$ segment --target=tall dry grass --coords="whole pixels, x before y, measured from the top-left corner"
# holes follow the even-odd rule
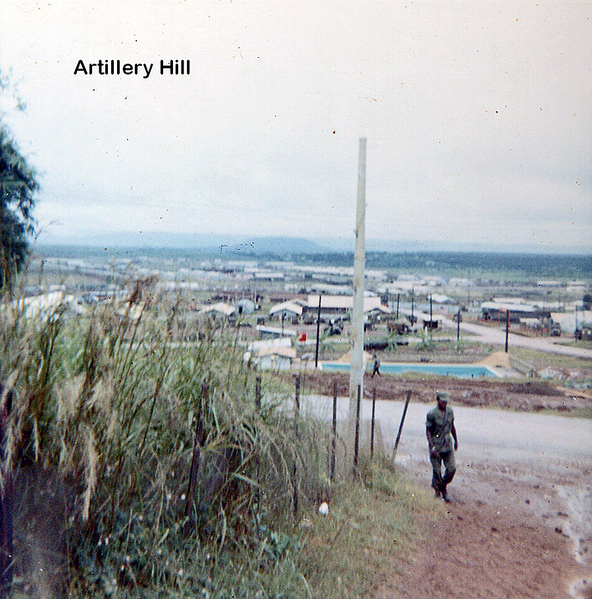
[[[9,425],[3,469],[15,478],[16,508],[17,590],[42,589],[43,581],[31,576],[26,558],[28,541],[17,528],[56,538],[37,542],[37,560],[62,573],[52,581],[53,592],[76,597],[308,597],[311,593],[296,560],[301,547],[300,534],[294,527],[302,510],[325,494],[327,486],[327,432],[322,425],[303,419],[295,420],[289,396],[263,375],[260,401],[256,401],[256,371],[244,362],[236,330],[208,322],[201,325],[195,342],[188,343],[178,334],[182,300],[155,296],[153,286],[138,284],[129,301],[97,306],[85,316],[74,316],[62,310],[28,319],[23,310],[4,305],[0,327],[0,377],[18,392]],[[23,508],[42,485],[46,491],[37,513]],[[47,508],[52,513],[52,527],[30,526],[35,519],[44,520]]]

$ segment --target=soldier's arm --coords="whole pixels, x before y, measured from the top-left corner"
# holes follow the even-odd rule
[[[458,448],[458,442],[456,429],[454,423],[453,421],[451,429],[451,433],[453,437],[454,441],[454,449],[457,450]]]
[[[433,442],[431,431],[429,425],[426,425],[426,435],[428,442],[430,453],[435,453],[436,449]]]

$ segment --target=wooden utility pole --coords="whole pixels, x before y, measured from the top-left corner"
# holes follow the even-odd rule
[[[320,341],[320,335],[321,313],[321,304],[322,296],[319,292],[319,298],[317,316],[316,340],[315,353],[315,369],[319,368],[318,367],[319,351]]]
[[[358,393],[363,397],[363,382],[364,366],[363,361],[364,339],[364,280],[365,258],[365,194],[366,172],[366,138],[360,138],[359,144],[358,182],[355,239],[353,291],[352,340],[350,367],[350,396],[348,422],[349,439],[353,439],[355,435],[356,416]]]
[[[575,321],[574,336],[574,340],[577,340],[578,328],[578,307],[576,303],[575,308]]]

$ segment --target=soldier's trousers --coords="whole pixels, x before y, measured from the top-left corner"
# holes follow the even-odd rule
[[[438,492],[443,492],[448,484],[452,481],[456,471],[455,455],[453,450],[446,452],[441,452],[434,456],[430,451],[430,460],[433,472],[432,483],[432,487]],[[445,468],[444,476],[442,476],[442,462]]]

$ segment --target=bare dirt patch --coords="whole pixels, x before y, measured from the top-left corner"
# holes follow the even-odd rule
[[[579,410],[592,408],[592,395],[585,393],[561,389],[550,381],[537,381],[511,382],[495,380],[477,380],[448,377],[426,377],[419,375],[398,375],[385,374],[371,378],[366,374],[364,385],[364,396],[370,399],[375,391],[377,399],[390,400],[400,400],[408,390],[412,390],[412,401],[427,403],[433,402],[437,391],[444,389],[450,393],[455,405],[509,409],[520,411],[554,410],[567,413]],[[327,395],[332,396],[335,383],[339,395],[348,395],[349,373],[333,373],[314,371],[306,371],[301,376],[302,387],[305,393]]]
[[[568,585],[579,575],[571,557],[568,540],[561,534],[516,514],[502,513],[494,507],[459,501],[450,505],[443,519],[432,524],[427,541],[421,545],[413,562],[406,564],[401,575],[369,595],[373,599],[400,599],[407,598],[440,599],[444,597],[451,599],[505,599],[509,598],[548,599],[569,599]]]
[[[513,598],[536,599],[590,599],[592,595],[592,558],[590,554],[592,538],[589,516],[592,505],[592,488],[584,483],[592,473],[591,465],[583,465],[578,472],[559,474],[555,471],[529,470],[528,463],[512,466],[482,462],[463,465],[451,492],[452,502],[445,505],[445,517],[425,525],[426,539],[418,548],[413,559],[399,568],[399,573],[367,595],[372,599],[403,599],[409,597],[463,599],[498,599]],[[426,474],[412,466],[407,474],[421,483]]]

